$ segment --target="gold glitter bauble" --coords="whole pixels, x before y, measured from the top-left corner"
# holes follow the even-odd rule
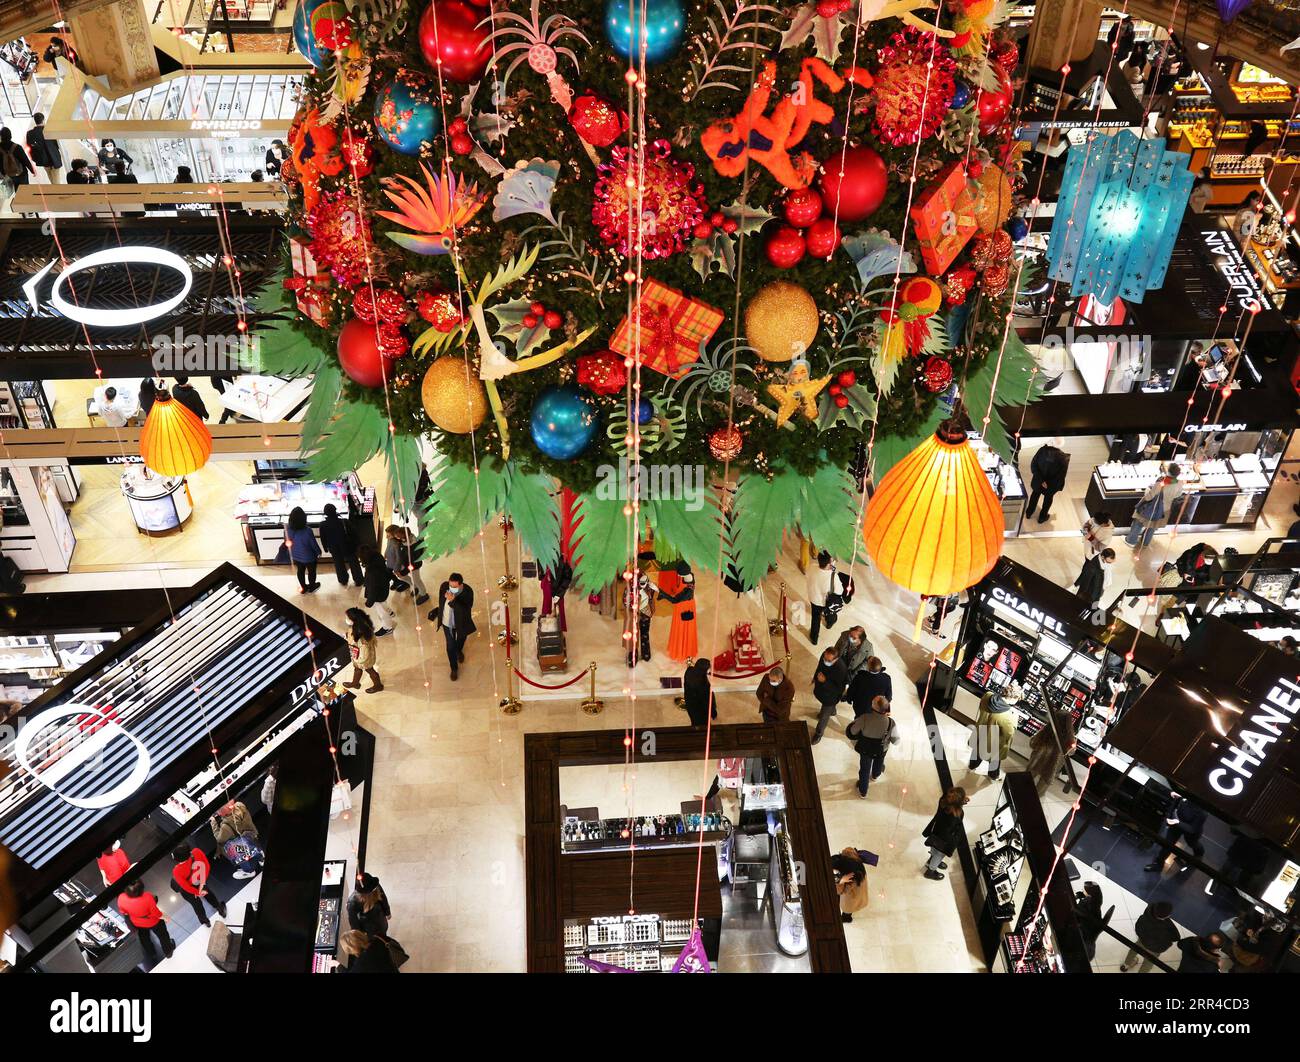
[[[806,353],[817,333],[819,322],[816,304],[810,294],[801,286],[785,281],[773,281],[759,290],[745,307],[744,322],[747,339],[762,359],[771,362],[787,362]]]
[[[483,387],[474,371],[463,358],[448,356],[435,360],[428,368],[422,384],[422,401],[426,412],[435,425],[449,433],[466,434],[481,425],[489,409]]]
[[[1000,227],[1009,217],[1013,206],[1011,182],[1006,172],[998,165],[990,164],[985,166],[977,180],[978,190],[975,196],[975,205],[973,213],[979,232],[987,235]]]

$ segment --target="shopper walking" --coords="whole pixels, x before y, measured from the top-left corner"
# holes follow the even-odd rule
[[[1114,534],[1114,522],[1110,512],[1102,511],[1086,520],[1080,530],[1083,540],[1085,560],[1095,556],[1109,545]]]
[[[436,606],[429,614],[429,618],[435,620],[444,634],[451,681],[457,680],[459,665],[464,662],[464,647],[467,637],[477,629],[472,616],[474,597],[473,590],[465,584],[460,572],[453,572],[439,587]]]
[[[44,170],[50,184],[61,183],[63,162],[58,142],[46,139],[44,129],[45,115],[38,112],[32,115],[33,124],[26,134],[26,141],[32,162]]]
[[[391,912],[389,901],[376,876],[362,872],[357,875],[355,889],[347,900],[346,911],[349,929],[359,930],[373,936],[387,936]]]
[[[843,923],[852,923],[853,914],[867,906],[869,901],[869,892],[866,880],[866,866],[856,849],[849,847],[831,857],[831,867],[834,878]]]
[[[697,728],[705,727],[709,719],[717,719],[717,708],[710,680],[711,663],[706,657],[699,657],[686,668],[683,678],[683,693],[684,707],[692,725]]]
[[[899,743],[900,739],[896,726],[890,715],[890,704],[882,695],[873,699],[870,711],[855,717],[846,730],[846,735],[853,741],[855,750],[859,757],[858,790],[860,797],[866,797],[870,783],[884,773],[886,752],[890,746]]]
[[[1106,922],[1103,912],[1103,895],[1100,887],[1094,880],[1083,883],[1081,890],[1074,895],[1076,916],[1085,947],[1085,951],[1090,962],[1095,961],[1097,940],[1101,933]]]
[[[340,942],[343,953],[348,957],[348,964],[342,968],[347,973],[399,973],[398,967],[393,960],[388,943],[385,939],[357,930],[350,930],[342,934]]]
[[[395,625],[395,614],[388,602],[391,586],[391,574],[381,554],[376,550],[371,550],[365,559],[365,576],[363,586],[365,606],[369,611],[377,638],[392,633]]]
[[[174,866],[172,877],[172,887],[189,905],[202,925],[211,926],[204,907],[204,900],[223,918],[227,916],[227,906],[210,885],[210,860],[198,847],[188,848],[181,844],[172,851]]]
[[[980,700],[976,724],[971,737],[972,744],[969,768],[974,771],[985,759],[990,762],[989,779],[997,779],[1009,754],[1015,729],[1015,717],[1012,709],[1022,698],[1022,691],[1017,683],[1011,682],[1001,689],[987,691]]]
[[[20,187],[29,183],[29,177],[35,174],[35,169],[23,148],[13,141],[12,132],[8,127],[1,127],[0,132],[0,174],[7,186],[6,199],[6,209],[12,206],[12,197]]]
[[[846,671],[846,682],[851,683],[856,675],[865,668],[866,664],[872,653],[872,646],[866,636],[865,627],[855,625],[840,635],[835,644],[835,648],[839,657],[844,663]]]
[[[209,412],[199,392],[189,381],[189,377],[184,375],[175,377],[175,384],[172,389],[172,397],[196,416],[202,421],[206,422],[209,417]]]
[[[235,866],[233,876],[240,880],[254,877],[261,869],[265,858],[258,842],[258,831],[249,809],[241,801],[232,800],[220,808],[210,821],[210,828],[225,857]]]
[[[828,630],[835,624],[835,614],[826,612],[826,605],[835,589],[835,569],[830,553],[822,549],[816,557],[816,568],[810,565],[806,574],[806,594],[811,612],[810,639],[815,648],[818,641],[823,621]]]
[[[1177,970],[1178,973],[1221,973],[1220,965],[1225,939],[1222,934],[1216,931],[1203,936],[1189,936],[1179,941],[1178,946],[1182,954]]]
[[[821,740],[828,723],[837,713],[838,703],[843,697],[846,684],[846,670],[834,647],[829,647],[823,652],[813,678],[813,692],[820,708],[812,744],[816,744]]]
[[[1174,514],[1174,509],[1184,493],[1178,477],[1182,471],[1177,464],[1171,464],[1146,490],[1136,505],[1131,524],[1125,538],[1126,543],[1140,553],[1150,542],[1156,531],[1165,526]]]
[[[354,607],[345,612],[345,624],[347,628],[347,639],[352,659],[353,671],[351,680],[343,683],[346,688],[357,689],[363,672],[370,677],[372,685],[366,689],[366,693],[377,693],[385,689],[376,668],[377,645],[374,626],[369,616],[364,610]]]
[[[1044,796],[1058,779],[1067,757],[1073,754],[1077,746],[1073,717],[1070,712],[1051,709],[1048,714],[1048,724],[1042,727],[1030,740],[1028,770],[1034,780],[1040,798]]]
[[[760,716],[763,722],[770,724],[790,722],[792,706],[795,693],[794,683],[785,675],[781,667],[775,666],[759,681],[756,693]]]
[[[415,604],[420,607],[430,599],[420,575],[420,569],[422,565],[422,547],[405,526],[394,524],[386,528],[385,561],[395,581],[393,588],[401,592],[410,588],[415,598]]]
[[[317,570],[317,562],[321,552],[314,533],[307,523],[306,514],[302,507],[293,507],[288,518],[285,542],[300,585],[300,593],[306,594],[315,592],[322,585],[316,580]]]
[[[324,520],[319,529],[320,546],[330,555],[339,585],[346,587],[349,581],[349,574],[358,587],[364,583],[364,576],[358,555],[356,541],[346,522],[340,518],[336,506],[331,503],[323,506]]]
[[[142,882],[134,881],[125,887],[123,894],[118,899],[118,907],[138,934],[145,954],[152,961],[157,961],[157,953],[154,947],[154,940],[160,946],[165,957],[170,958],[174,951],[174,945],[165,923],[165,918],[154,895],[146,891]]]
[[[1181,874],[1188,872],[1192,867],[1185,859],[1177,846],[1180,839],[1186,842],[1188,848],[1197,859],[1204,860],[1205,852],[1202,840],[1206,814],[1200,807],[1178,794],[1174,794],[1172,804],[1166,814],[1162,838],[1170,847]],[[1150,873],[1162,870],[1168,855],[1162,853],[1143,868]]]
[[[102,851],[96,862],[105,886],[111,886],[123,876],[131,865],[131,860],[123,848],[118,844],[114,843]]]
[[[958,841],[964,832],[964,807],[969,801],[964,788],[954,787],[946,791],[940,800],[934,815],[922,832],[931,853],[924,869],[924,877],[933,880],[941,880],[946,876],[941,872],[949,866],[943,857],[953,855],[956,850]]]
[[[855,717],[869,712],[875,698],[882,697],[887,701],[893,702],[892,680],[879,657],[871,656],[867,658],[865,667],[854,676],[848,689],[848,698],[853,707]]]
[[[1073,585],[1074,590],[1083,601],[1090,613],[1098,613],[1100,603],[1112,581],[1112,573],[1111,569],[1116,557],[1115,551],[1107,547],[1085,561]],[[1099,625],[1105,621],[1104,613],[1099,617],[1095,615],[1089,616],[1095,624]]]
[[[1064,451],[1050,444],[1044,444],[1035,452],[1030,465],[1031,492],[1024,517],[1033,517],[1041,497],[1042,509],[1037,518],[1039,524],[1045,523],[1049,517],[1049,511],[1053,500],[1057,493],[1064,488],[1070,458]]]
[[[1132,946],[1120,966],[1120,972],[1126,972],[1138,963],[1138,973],[1147,973],[1151,971],[1155,957],[1159,957],[1177,943],[1179,936],[1178,928],[1172,920],[1173,907],[1169,902],[1157,901],[1149,904],[1135,922],[1135,937],[1143,950]]]

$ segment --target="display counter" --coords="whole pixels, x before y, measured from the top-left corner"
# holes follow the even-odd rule
[[[120,488],[127,501],[137,529],[142,534],[163,534],[181,528],[191,515],[194,508],[185,477],[161,476],[151,472],[142,464],[131,466],[121,474]]]
[[[1004,518],[1004,534],[1015,534],[1019,529],[1026,501],[1026,493],[1023,481],[1016,466],[1003,460],[998,454],[985,444],[978,433],[971,432],[968,436],[973,450],[992,487],[1000,500]]]
[[[269,423],[285,422],[296,418],[310,398],[313,384],[312,377],[287,379],[271,376],[241,375],[221,394],[221,402],[224,408],[241,420]]]
[[[45,634],[0,636],[0,698],[22,704],[30,702],[119,639],[120,632],[78,631]]]
[[[355,474],[351,472],[345,479],[324,483],[310,483],[298,480],[276,480],[253,483],[242,489],[236,503],[235,516],[242,522],[245,547],[259,564],[274,563],[284,543],[289,513],[300,506],[306,514],[308,526],[316,533],[324,520],[324,507],[331,503],[342,518],[348,519],[350,514],[366,514],[373,520],[374,500],[373,489],[362,488]],[[374,540],[373,532],[368,538]]]

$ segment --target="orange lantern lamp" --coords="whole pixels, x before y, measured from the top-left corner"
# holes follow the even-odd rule
[[[976,583],[990,571],[1003,550],[1004,518],[1000,502],[957,420],[948,420],[933,435],[885,474],[868,505],[864,522],[865,548],[882,574],[903,587],[925,595],[951,595]]]
[[[140,437],[140,451],[145,464],[152,472],[167,476],[181,476],[193,473],[205,465],[212,451],[212,436],[207,426],[200,418],[165,391],[160,391],[146,418]]]

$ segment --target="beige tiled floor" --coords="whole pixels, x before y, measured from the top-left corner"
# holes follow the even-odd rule
[[[682,716],[669,697],[638,697],[634,704],[617,693],[605,693],[606,710],[594,718],[579,711],[577,697],[528,701],[519,716],[503,716],[495,705],[506,689],[503,651],[484,633],[473,636],[459,683],[449,683],[439,638],[408,599],[401,609],[397,634],[380,642],[379,667],[387,687],[381,695],[360,695],[359,715],[378,738],[367,868],[380,876],[393,902],[393,932],[411,952],[413,971],[511,971],[525,968],[521,734],[533,731],[680,725]],[[939,795],[937,777],[910,677],[923,674],[938,641],[912,641],[919,600],[859,567],[855,574],[859,593],[841,621],[862,623],[895,681],[895,713],[904,741],[890,753],[887,772],[861,800],[855,791],[856,758],[843,736],[847,706],[814,751],[831,849],[852,845],[879,853],[880,865],[869,873],[871,905],[844,928],[853,965],[859,971],[974,971],[982,968],[960,872],[939,883],[921,878],[924,848],[919,834]],[[1075,536],[1008,540],[1007,554],[1068,586],[1080,560]],[[28,579],[29,590],[92,589],[159,580],[176,587],[192,581],[194,571],[144,564],[150,571],[89,573]],[[478,592],[478,624],[486,631],[487,587],[496,587],[500,552],[472,547],[425,569],[430,585],[458,567]],[[326,579],[323,591],[309,598],[298,597],[291,573],[263,567],[257,576],[322,622],[338,625],[357,594]],[[1265,520],[1256,533],[1196,536],[1244,550],[1289,526],[1295,487],[1279,486]],[[724,635],[740,614],[734,596],[708,583],[698,595],[702,649],[712,649],[715,609],[721,607],[717,628]],[[813,654],[803,627],[791,631],[792,671],[799,690],[795,718],[815,718],[808,686]],[[1148,586],[1168,540],[1161,538],[1137,565],[1121,547],[1114,593],[1124,581]],[[779,578],[802,587],[790,549],[765,589],[765,605],[743,603],[743,614],[751,618],[776,612]],[[752,693],[727,691],[718,700],[722,723],[755,719]],[[992,799],[995,782],[966,773],[958,751],[955,772],[980,804]],[[963,746],[963,727],[944,717],[939,725],[950,754]],[[613,623],[599,635],[605,653],[619,644]],[[687,777],[663,789],[665,801],[683,787],[699,792]],[[585,662],[594,646],[573,643],[570,658]],[[668,625],[655,624],[655,653],[662,653]],[[210,560],[246,561],[241,548]]]

